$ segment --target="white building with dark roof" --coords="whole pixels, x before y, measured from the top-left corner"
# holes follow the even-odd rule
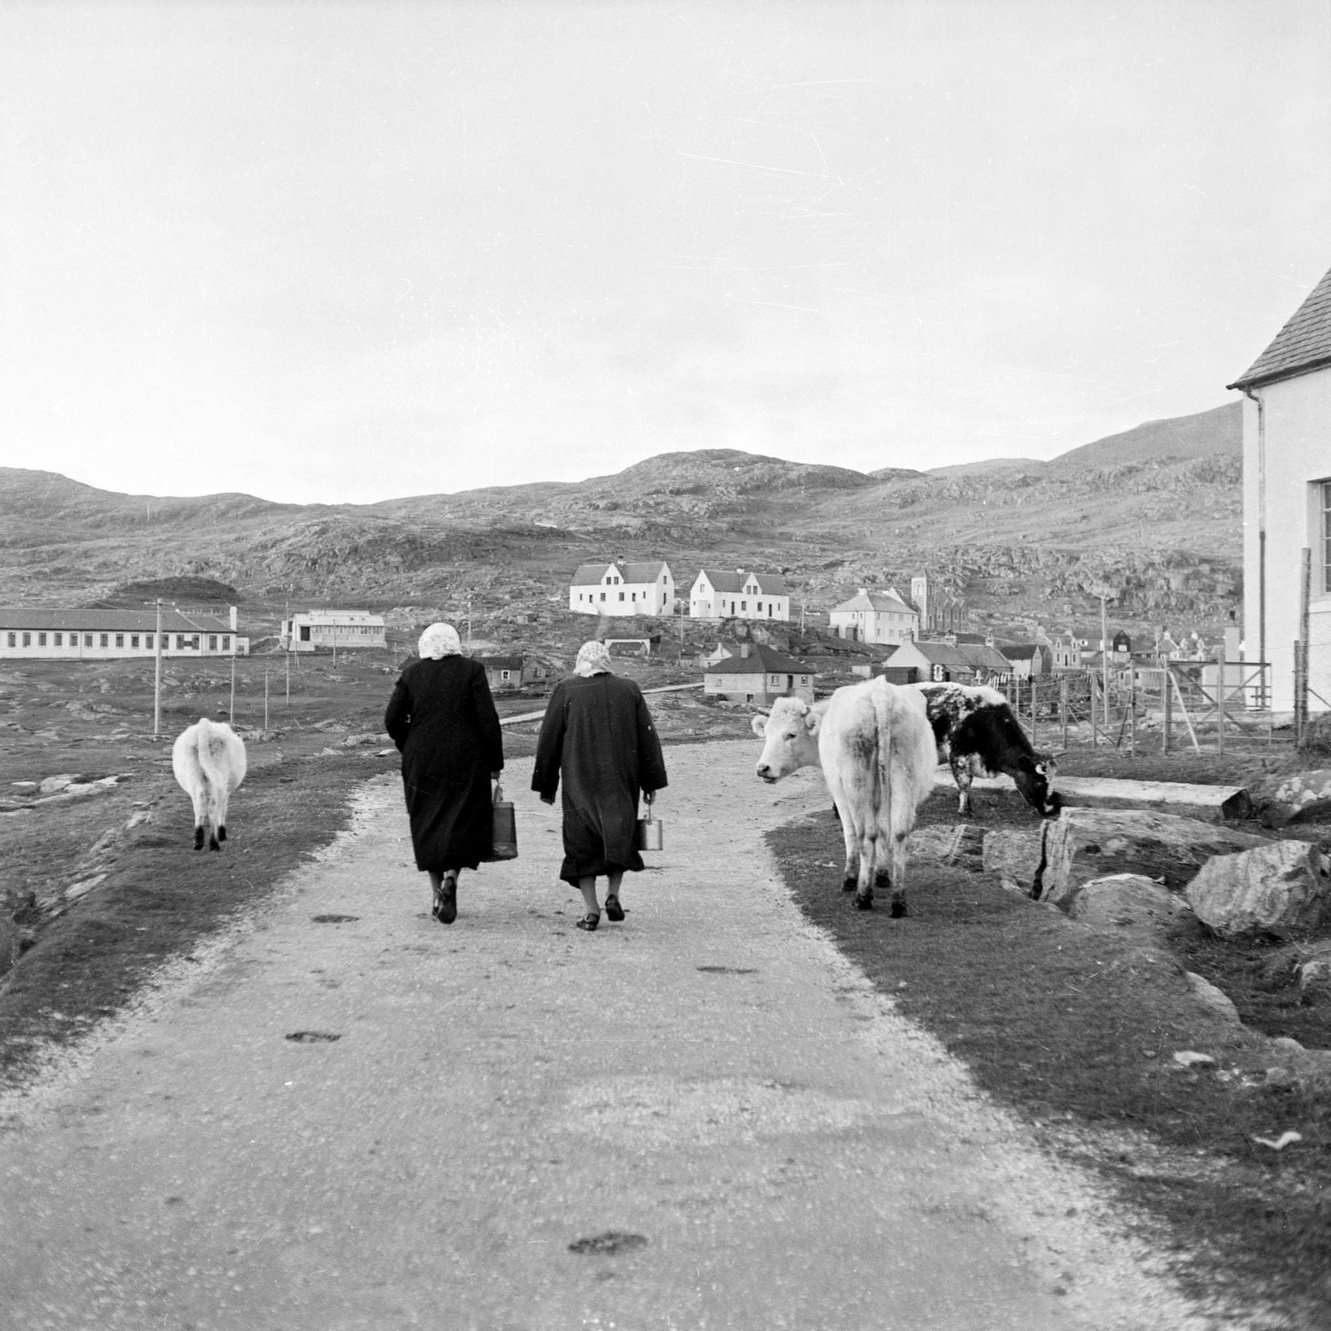
[[[194,613],[163,607],[159,618],[155,606],[138,609],[68,609],[0,608],[0,658],[25,659],[97,660],[154,657],[159,649],[165,657],[211,657],[249,654],[250,639],[238,632],[235,607],[231,608],[229,620],[209,613]]]
[[[689,613],[691,618],[706,619],[736,618],[750,620],[788,621],[790,617],[790,596],[783,577],[779,573],[705,568],[698,573],[689,592]]]
[[[594,615],[623,616],[645,615],[649,616],[672,615],[675,611],[675,583],[668,564],[661,560],[635,562],[619,560],[607,563],[584,563],[575,571],[569,590],[569,609],[574,612]]]
[[[1243,654],[1248,662],[1269,661],[1272,710],[1293,711],[1296,701],[1294,643],[1303,641],[1303,571],[1305,552],[1310,554],[1306,637],[1308,710],[1321,712],[1331,708],[1331,449],[1331,273],[1327,272],[1254,363],[1228,387],[1243,392],[1244,587]]]
[[[860,588],[856,595],[834,607],[829,613],[829,626],[831,631],[841,637],[867,643],[898,644],[911,641],[919,635],[919,615],[913,606],[908,605],[893,589],[883,592]]]

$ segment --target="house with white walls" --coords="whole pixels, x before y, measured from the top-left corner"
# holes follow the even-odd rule
[[[1242,654],[1245,661],[1270,663],[1270,707],[1277,712],[1292,712],[1296,705],[1296,656],[1306,654],[1306,696],[1308,712],[1331,711],[1331,273],[1327,272],[1251,366],[1228,387],[1244,394],[1243,440],[1244,586]]]
[[[675,614],[675,581],[667,563],[661,560],[633,562],[622,560],[608,562],[584,563],[575,571],[569,589],[569,609],[577,613],[612,616],[657,616]]]
[[[231,606],[228,619],[209,612],[182,611],[176,607],[148,607],[128,609],[88,609],[0,608],[0,658],[24,659],[99,660],[130,658],[154,658],[158,653],[170,657],[208,657],[248,655],[251,639],[238,631],[236,608]]]
[[[731,618],[787,622],[790,617],[790,596],[783,577],[779,573],[705,568],[699,571],[689,591],[689,616],[696,619],[714,619]]]
[[[281,622],[280,642],[284,650],[299,652],[342,649],[382,648],[387,647],[385,622],[383,617],[359,610],[313,609],[292,615]]]
[[[920,621],[918,611],[903,600],[893,587],[883,591],[871,591],[860,587],[855,595],[834,607],[829,613],[829,630],[841,637],[867,643],[896,644],[908,642],[918,637]]]

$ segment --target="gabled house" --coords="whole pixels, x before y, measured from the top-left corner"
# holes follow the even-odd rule
[[[1049,645],[1041,643],[1005,644],[998,649],[1003,657],[1010,663],[1013,678],[1025,679],[1042,678],[1051,674],[1053,670],[1053,652]]]
[[[668,564],[660,560],[634,562],[620,560],[608,563],[589,563],[581,565],[575,572],[569,590],[569,609],[575,612],[606,616],[671,615],[675,612],[675,584]]]
[[[925,640],[902,644],[888,657],[886,665],[895,670],[914,666],[921,681],[995,685],[1006,683],[1013,676],[1012,664],[997,648],[981,643],[956,643]]]
[[[739,570],[721,570],[704,568],[697,574],[689,594],[689,617],[704,619],[736,618],[758,620],[788,621],[790,616],[790,596],[781,574]]]
[[[841,637],[869,643],[898,644],[913,640],[919,634],[919,613],[892,590],[881,592],[860,588],[854,596],[834,607],[829,613],[829,630]]]
[[[814,700],[814,671],[811,665],[796,660],[766,645],[745,643],[740,645],[740,654],[724,658],[703,667],[703,696],[766,705],[778,697],[796,696],[811,704]]]
[[[1307,658],[1307,701],[1310,712],[1331,708],[1331,446],[1331,271],[1327,272],[1253,364],[1228,387],[1243,392],[1244,582],[1243,627],[1244,660],[1270,662],[1270,708],[1290,712],[1296,705],[1294,642],[1302,642]],[[1305,637],[1302,587],[1305,551],[1311,553]]]

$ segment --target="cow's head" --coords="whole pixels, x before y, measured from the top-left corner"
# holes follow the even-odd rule
[[[1019,791],[1031,806],[1044,817],[1056,816],[1061,807],[1061,799],[1054,790],[1056,762],[1052,754],[1035,753],[1029,758],[1023,757],[1012,777]]]
[[[755,735],[764,740],[764,748],[756,766],[756,774],[764,781],[772,783],[804,766],[819,763],[816,734],[821,715],[797,697],[778,698],[769,713],[754,716],[750,722]]]

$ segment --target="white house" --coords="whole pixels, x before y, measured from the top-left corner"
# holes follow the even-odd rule
[[[931,641],[914,641],[901,644],[888,658],[885,664],[894,670],[909,667],[915,667],[917,680],[938,682],[947,681],[969,684],[1005,684],[1012,676],[1012,665],[998,648],[982,643],[962,643]]]
[[[814,701],[814,667],[765,645],[744,643],[738,653],[707,665],[703,672],[703,696],[766,705],[779,696],[797,696],[810,703]]]
[[[855,596],[834,607],[829,614],[829,624],[831,631],[841,637],[869,643],[898,644],[911,641],[919,635],[919,616],[917,611],[901,599],[894,589],[882,592],[860,588]]]
[[[1243,651],[1246,662],[1270,662],[1270,706],[1277,712],[1293,711],[1296,702],[1294,642],[1304,640],[1302,583],[1305,552],[1310,552],[1310,576],[1307,607],[1307,699],[1309,712],[1331,710],[1331,447],[1331,274],[1329,270],[1248,370],[1228,386],[1244,393],[1244,572]]]
[[[717,570],[704,568],[697,574],[689,594],[689,613],[692,618],[707,619],[734,618],[753,620],[788,621],[790,616],[790,596],[781,574],[739,570]]]
[[[675,585],[669,566],[662,560],[635,562],[621,560],[609,563],[589,563],[581,565],[575,572],[569,590],[569,607],[571,611],[595,615],[622,616],[645,615],[654,616],[674,614],[675,605]]]
[[[283,648],[290,651],[309,652],[325,649],[385,648],[387,644],[385,622],[381,616],[358,610],[317,609],[294,614],[282,621],[280,639]]]
[[[249,654],[250,639],[238,633],[236,608],[231,606],[229,618],[163,607],[160,612],[160,626],[156,607],[136,609],[0,609],[0,658],[84,660],[155,657],[159,649],[165,657],[211,657]]]

